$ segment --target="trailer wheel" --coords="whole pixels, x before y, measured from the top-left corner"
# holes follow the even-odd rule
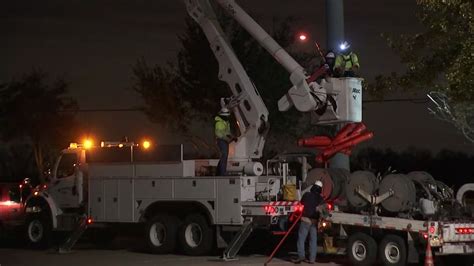
[[[376,261],[377,255],[377,244],[373,238],[367,234],[358,232],[350,236],[348,242],[347,255],[348,253],[349,258],[353,265],[374,265]]]
[[[208,254],[212,249],[214,241],[214,232],[212,228],[208,223],[206,219],[201,215],[197,214],[193,214],[186,217],[180,229],[178,236],[183,252],[187,255],[196,256]]]
[[[160,254],[165,254],[174,251],[176,244],[176,240],[178,224],[178,218],[164,214],[158,214],[148,221],[146,228],[145,235],[148,248],[151,253]]]
[[[379,248],[379,255],[382,261],[383,265],[406,265],[407,255],[407,250],[405,242],[400,236],[389,234],[384,237],[380,243]]]
[[[31,215],[26,219],[25,230],[25,237],[28,245],[33,248],[38,249],[42,249],[47,248],[51,245],[52,237],[52,227],[51,220],[47,216],[43,214],[44,215],[38,214],[40,215]]]

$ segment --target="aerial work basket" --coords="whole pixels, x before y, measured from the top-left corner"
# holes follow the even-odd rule
[[[312,112],[312,123],[317,125],[332,124],[356,122],[362,122],[362,79],[360,78],[346,77],[348,78],[328,78],[326,82],[324,78],[321,83],[327,93],[327,106],[321,110]]]

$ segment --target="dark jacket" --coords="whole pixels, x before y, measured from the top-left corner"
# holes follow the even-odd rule
[[[315,208],[325,202],[321,195],[321,189],[319,186],[313,185],[310,191],[311,192],[306,192],[303,196],[301,200],[301,202],[304,206],[303,213],[302,217],[307,217],[313,219],[319,219],[319,212]]]

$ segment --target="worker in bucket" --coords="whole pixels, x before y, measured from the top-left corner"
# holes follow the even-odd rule
[[[335,76],[340,77],[357,77],[357,72],[360,67],[358,56],[350,49],[350,45],[346,41],[341,44],[339,48],[341,53],[336,57],[335,65],[334,66]]]
[[[220,151],[220,158],[219,162],[217,166],[217,175],[220,176],[226,175],[227,162],[229,149],[229,142],[236,140],[231,133],[230,124],[229,119],[230,121],[230,113],[228,108],[222,107],[218,114],[215,118],[215,135],[217,144]]]
[[[311,264],[315,263],[317,251],[317,228],[320,214],[317,208],[325,202],[321,195],[323,185],[321,181],[317,180],[310,190],[311,191],[306,192],[301,199],[301,203],[304,207],[299,227],[297,244],[298,258],[292,261],[296,264],[298,264],[304,261]],[[309,260],[306,259],[305,248],[305,244],[308,234],[310,235],[309,244]]]
[[[325,56],[324,63],[327,67],[326,74],[327,77],[332,77],[333,75],[335,64],[336,56],[334,52],[332,51],[328,51]]]

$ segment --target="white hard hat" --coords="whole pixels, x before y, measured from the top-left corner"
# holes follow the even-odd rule
[[[319,180],[315,182],[314,185],[318,186],[322,188],[323,187],[323,183]]]
[[[228,109],[225,107],[221,108],[221,109],[218,114],[221,116],[230,116],[230,112],[229,109]]]
[[[335,54],[332,52],[328,52],[325,57],[328,58],[335,58]]]

